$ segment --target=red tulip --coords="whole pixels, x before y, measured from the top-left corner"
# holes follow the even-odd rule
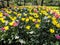
[[[14,22],[13,24],[14,28],[16,26],[18,26],[19,22]]]
[[[0,29],[3,31],[6,29],[3,27]]]
[[[34,24],[37,24],[39,22],[35,21]]]
[[[36,9],[34,9],[34,12],[37,13],[39,11]]]
[[[58,35],[54,36],[57,38],[55,39],[60,39],[60,36]]]
[[[10,14],[4,13],[4,16],[8,16]]]
[[[57,18],[59,18],[60,16],[56,13],[53,15]]]
[[[51,13],[54,15],[56,12]]]

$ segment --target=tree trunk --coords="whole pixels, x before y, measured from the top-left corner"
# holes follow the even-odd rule
[[[41,1],[41,6],[43,6],[44,0]]]
[[[24,6],[26,2],[26,1],[27,0],[24,0]]]
[[[20,1],[20,7],[21,5],[21,0]]]
[[[4,9],[5,5],[4,7],[4,1],[0,1],[2,2],[2,6]]]
[[[7,5],[9,8],[9,0],[7,0]]]

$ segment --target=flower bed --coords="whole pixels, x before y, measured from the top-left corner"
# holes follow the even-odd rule
[[[4,8],[0,9],[0,41],[1,45],[2,43],[6,44],[10,45],[8,44],[12,44],[16,43],[16,45],[21,44],[30,45],[28,44],[33,45],[39,45],[39,44],[43,45],[43,44],[47,45],[51,44],[51,45],[55,44],[59,44],[58,43],[60,39],[60,13],[58,8],[54,7],[39,6],[35,6],[34,8],[33,6],[27,7],[29,6],[25,7],[24,6],[22,7],[12,7]]]

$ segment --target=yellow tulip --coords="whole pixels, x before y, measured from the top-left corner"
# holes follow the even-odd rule
[[[35,18],[38,18],[40,16],[38,15],[34,15]]]
[[[60,23],[59,23],[55,26],[58,28],[60,28]]]
[[[8,15],[9,14],[13,11],[7,11]]]
[[[40,19],[36,19],[38,20],[36,21],[40,23],[42,21]]]
[[[0,13],[0,17],[3,17],[3,13],[1,11]]]
[[[27,16],[27,14],[24,14],[24,16]]]
[[[4,18],[0,18],[0,20],[4,20]]]
[[[55,30],[53,29],[48,30],[51,32],[49,33],[55,33]]]
[[[17,13],[17,16],[21,16],[20,12],[18,15]]]
[[[15,17],[9,16],[9,17],[12,21],[16,20],[17,17]]]
[[[51,18],[51,16],[48,16],[48,18]]]
[[[9,16],[10,19],[13,19],[12,16]]]
[[[35,27],[38,28],[40,27],[40,24],[36,24]]]
[[[32,20],[34,18],[31,16],[29,16],[29,19]]]
[[[27,25],[26,28],[27,29],[29,30],[31,27],[32,26]]]
[[[5,23],[5,20],[1,20],[2,23]]]
[[[5,26],[4,29],[7,30],[9,29],[9,26]]]
[[[17,17],[13,17],[15,18],[10,19],[14,21],[14,19],[15,21]]]
[[[25,21],[25,18],[21,18],[22,21]]]
[[[35,22],[37,20],[33,18],[32,21]]]
[[[4,18],[0,18],[1,22],[4,23],[5,23],[5,22]]]
[[[29,22],[29,18],[26,18],[26,22]]]
[[[17,12],[12,12],[15,14],[17,14]]]
[[[52,17],[52,20],[56,20],[56,18],[54,17]]]
[[[57,25],[58,22],[57,21],[53,21],[51,22],[55,25]]]
[[[14,22],[14,21],[8,23],[10,24],[8,25],[12,26]]]

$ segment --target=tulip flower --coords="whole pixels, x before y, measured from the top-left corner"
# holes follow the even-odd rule
[[[55,35],[56,39],[60,39],[60,36],[59,35]]]

